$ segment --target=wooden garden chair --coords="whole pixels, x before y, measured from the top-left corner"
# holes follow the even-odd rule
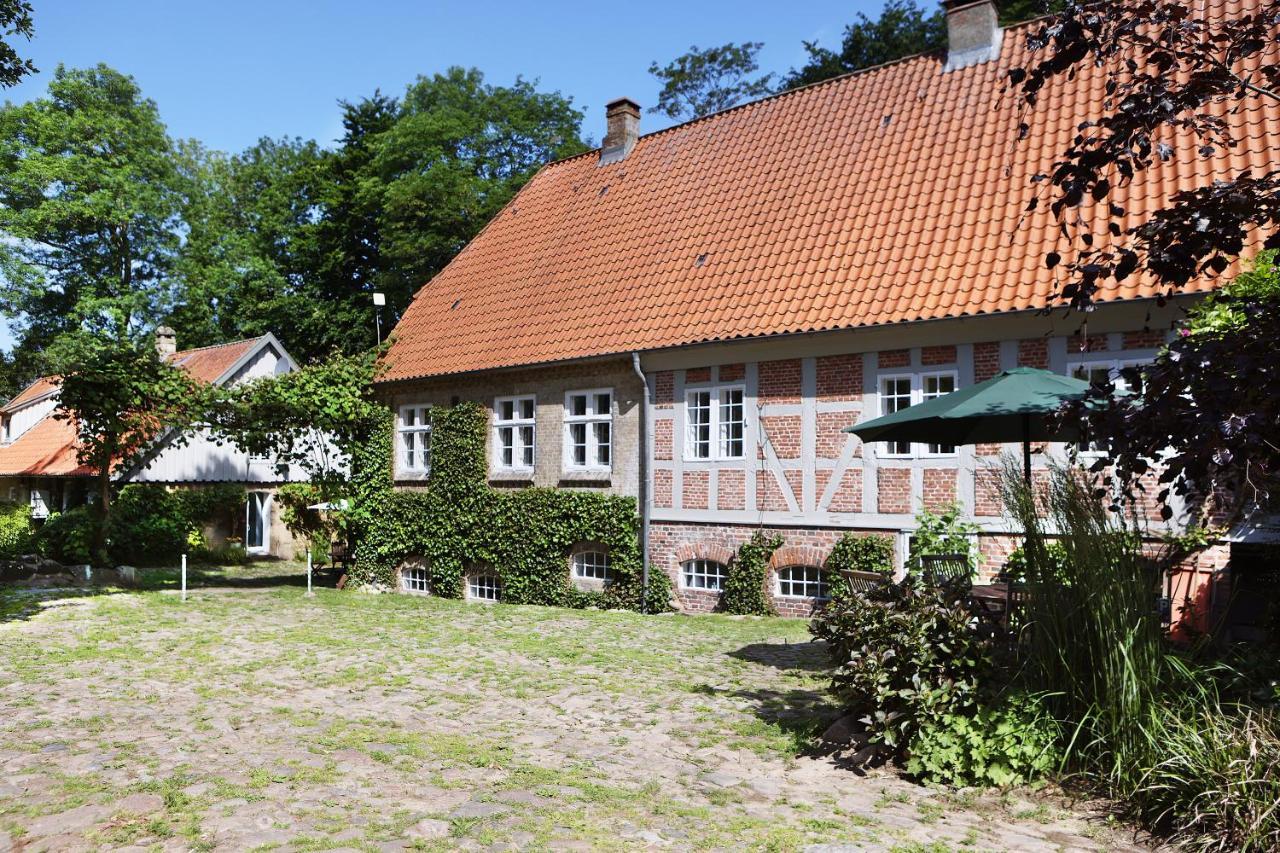
[[[864,594],[881,586],[887,582],[888,578],[883,574],[876,572],[860,571],[848,569],[843,569],[841,574],[850,590],[857,593]]]
[[[924,578],[927,584],[938,586],[943,585],[972,585],[972,569],[967,555],[961,554],[944,554],[940,555],[926,555],[921,558],[921,562]]]

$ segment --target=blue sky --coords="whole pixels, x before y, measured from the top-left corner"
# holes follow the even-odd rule
[[[491,83],[508,84],[518,75],[539,80],[540,89],[561,91],[587,112],[583,131],[597,142],[603,134],[603,104],[616,97],[627,95],[647,107],[655,103],[658,87],[647,71],[650,61],[666,62],[694,44],[705,47],[732,41],[763,41],[762,68],[782,72],[804,61],[803,39],[833,46],[857,12],[877,13],[882,0],[810,0],[794,4],[723,0],[648,0],[644,2],[515,2],[376,0],[365,2],[325,0],[34,0],[36,39],[18,48],[42,70],[3,95],[18,103],[41,95],[58,62],[77,68],[103,62],[135,77],[146,95],[156,101],[173,137],[195,137],[210,147],[230,151],[243,149],[260,137],[300,136],[331,144],[341,133],[338,99],[356,100],[378,89],[398,95],[411,79],[455,65],[478,67]],[[670,122],[646,112],[641,130],[658,129]],[[9,346],[9,334],[3,330],[0,345]]]

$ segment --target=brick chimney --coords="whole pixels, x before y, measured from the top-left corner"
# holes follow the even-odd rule
[[[599,165],[606,165],[620,161],[626,158],[635,146],[639,137],[640,106],[635,102],[627,98],[620,98],[606,105],[607,131],[602,144]]]
[[[162,358],[176,353],[176,334],[175,330],[167,326],[161,326],[156,329],[155,338],[155,348]]]
[[[946,14],[948,45],[945,72],[996,59],[1000,52],[1004,30],[999,26],[996,3],[992,0],[941,0]]]

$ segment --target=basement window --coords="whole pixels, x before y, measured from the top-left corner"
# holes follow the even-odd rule
[[[814,566],[791,566],[780,569],[776,574],[776,592],[779,597],[792,598],[809,598],[823,600],[829,599],[829,584],[827,574],[824,569]]]
[[[575,553],[572,558],[572,574],[575,579],[584,580],[596,580],[606,582],[613,580],[613,575],[608,554],[602,551],[588,550]]]
[[[723,591],[728,574],[728,567],[724,564],[716,561],[703,559],[693,559],[682,564],[681,581],[682,588],[696,590]]]
[[[401,571],[401,590],[408,593],[429,593],[429,582],[426,567],[416,566],[418,567],[407,567]]]
[[[497,602],[501,597],[501,580],[495,575],[485,574],[471,576],[468,581],[468,599]]]

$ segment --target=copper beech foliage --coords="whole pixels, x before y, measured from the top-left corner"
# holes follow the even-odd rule
[[[1144,269],[1173,292],[1198,275],[1222,273],[1248,245],[1253,232],[1261,232],[1267,247],[1280,247],[1280,167],[1259,174],[1247,170],[1177,194],[1142,223],[1126,223],[1127,211],[1113,200],[1114,190],[1174,157],[1176,140],[1195,145],[1199,156],[1208,157],[1239,144],[1223,114],[1255,107],[1259,100],[1280,101],[1280,0],[1258,0],[1239,14],[1204,14],[1204,4],[1169,0],[1100,0],[1072,4],[1027,33],[1033,63],[1009,71],[1008,84],[1028,110],[1019,131],[1024,138],[1034,120],[1039,92],[1056,78],[1071,78],[1086,67],[1099,67],[1106,76],[1105,97],[1077,126],[1077,133],[1050,171],[1033,179],[1046,186],[1028,205],[1032,210],[1046,199],[1072,249],[1065,261],[1057,252],[1046,255],[1046,265],[1066,272],[1060,294],[1073,308],[1089,309],[1110,282],[1117,283]],[[1107,217],[1081,216],[1077,208],[1091,202],[1104,208]]]

